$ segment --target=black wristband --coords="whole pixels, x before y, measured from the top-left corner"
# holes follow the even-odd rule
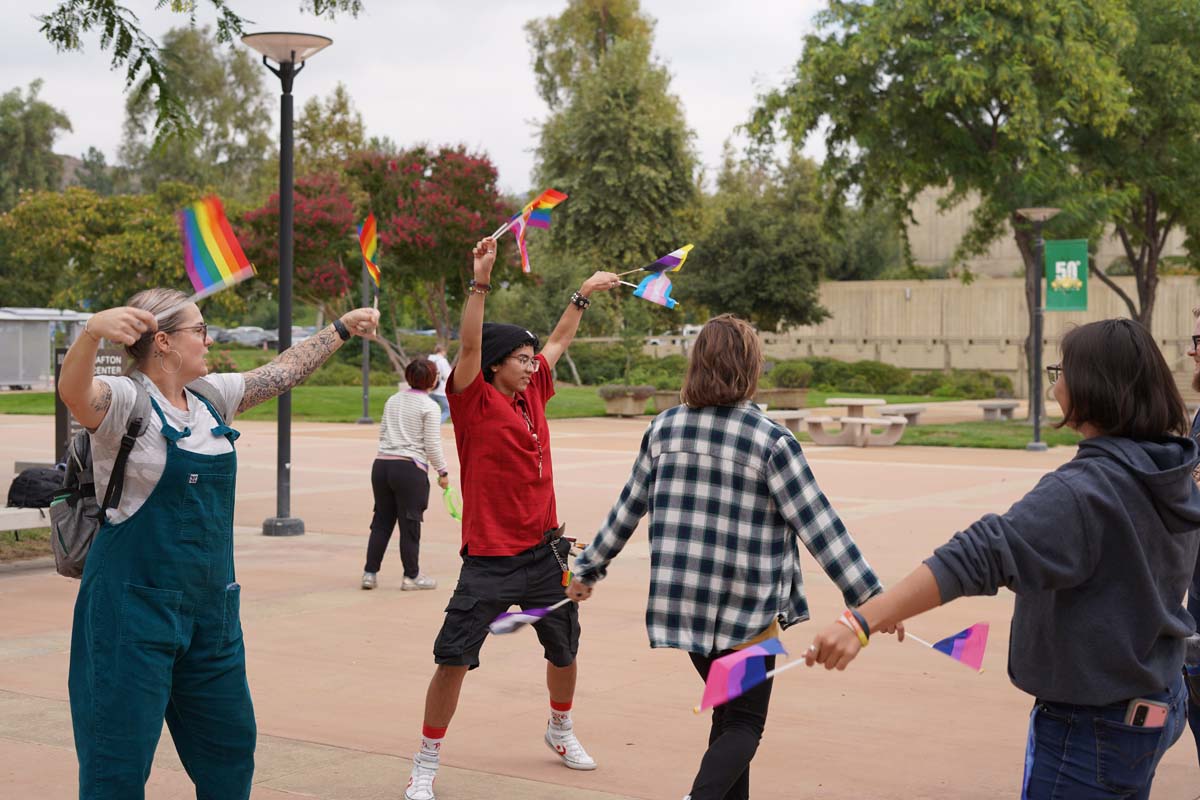
[[[440,478],[448,477],[448,471],[442,470],[438,472],[439,479]]]
[[[578,290],[571,295],[570,302],[581,310],[587,309],[591,303],[590,299],[581,294]]]
[[[351,334],[343,322],[339,319],[335,319],[332,324],[336,332],[342,341],[347,341],[351,338]]]

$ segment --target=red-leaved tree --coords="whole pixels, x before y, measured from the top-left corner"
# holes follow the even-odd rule
[[[351,290],[356,284],[345,264],[359,265],[354,206],[337,173],[321,172],[297,179],[294,189],[294,295],[298,300],[316,305],[327,318],[339,315],[351,300]],[[279,255],[278,246],[279,216],[279,196],[275,193],[263,207],[245,213],[239,233],[246,254],[257,267],[260,280],[278,286]]]
[[[344,170],[369,197],[370,206],[377,218],[380,235],[380,260],[385,295],[398,289],[411,291],[445,343],[456,316],[450,309],[458,306],[471,273],[471,249],[476,241],[492,232],[508,215],[497,186],[497,171],[486,155],[470,153],[460,146],[435,149],[416,147],[392,156],[375,153],[359,153],[349,157]]]

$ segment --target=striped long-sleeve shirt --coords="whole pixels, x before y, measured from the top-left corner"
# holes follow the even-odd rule
[[[446,464],[441,441],[441,410],[425,391],[409,389],[398,392],[390,397],[386,403],[380,428],[379,443],[379,454],[385,456],[406,457],[430,466],[440,473],[446,471]]]
[[[626,486],[592,543],[575,562],[575,575],[586,584],[601,579],[644,515],[649,514],[651,581],[646,620],[651,647],[669,647],[707,655],[744,644],[778,621],[783,628],[809,618],[797,546],[803,544],[842,592],[847,603],[856,607],[883,588],[819,487],[793,434],[746,403],[737,407],[673,408],[657,416],[647,431]]]

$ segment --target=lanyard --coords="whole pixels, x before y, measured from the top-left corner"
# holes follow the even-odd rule
[[[528,430],[536,444],[538,456],[538,473],[540,479],[543,473],[543,458],[542,445],[533,423],[523,400],[518,400],[517,403]]]

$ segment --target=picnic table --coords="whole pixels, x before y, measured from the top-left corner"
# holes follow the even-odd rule
[[[847,408],[848,414],[841,417],[808,417],[804,421],[808,434],[816,444],[840,446],[887,446],[895,444],[901,437],[908,421],[904,416],[866,417],[866,408],[886,405],[886,400],[879,398],[828,398],[825,405]],[[829,426],[836,421],[841,429],[835,432]],[[877,434],[874,429],[882,429]]]
[[[887,401],[881,398],[828,398],[825,402],[826,406],[847,407],[847,416],[854,418],[862,418],[866,416],[865,409],[870,406],[881,406],[886,405]]]

